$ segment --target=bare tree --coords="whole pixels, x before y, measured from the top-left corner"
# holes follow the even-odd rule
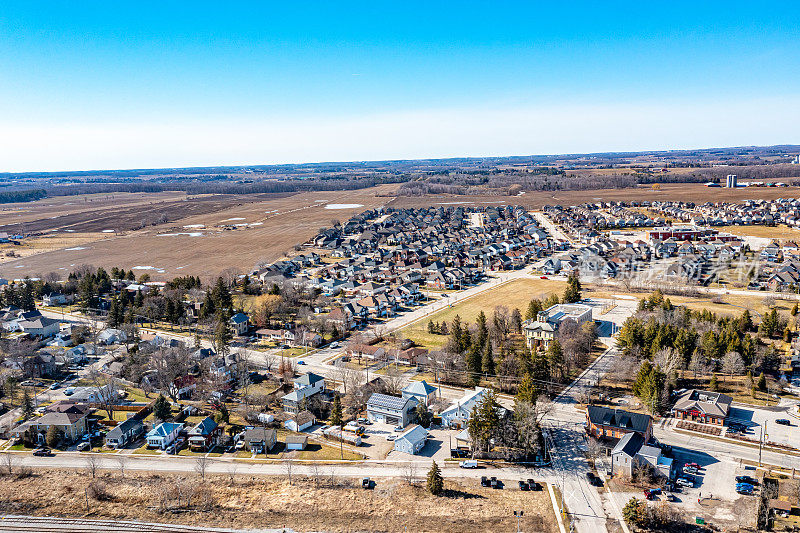
[[[175,383],[177,379],[186,375],[190,367],[189,352],[184,346],[177,347],[163,347],[155,351],[151,358],[151,364],[155,373],[156,383],[161,392],[166,394],[174,401],[178,401],[178,389]]]
[[[228,467],[229,484],[232,485],[235,483],[235,479],[237,472],[237,464],[235,463],[230,463]]]
[[[727,373],[731,377],[744,374],[745,370],[745,364],[741,355],[738,352],[732,351],[726,353],[723,358],[722,366],[723,372]]]
[[[93,479],[95,478],[100,465],[99,466],[100,460],[98,454],[90,452],[84,456],[86,466],[86,470],[88,474],[90,474]]]
[[[196,473],[198,473],[204,482],[206,471],[209,465],[209,461],[210,461],[206,455],[199,455],[195,462],[194,469]]]
[[[664,371],[666,375],[670,376],[682,367],[683,361],[682,359],[675,349],[667,348],[657,351],[653,358],[653,363],[658,366]]]
[[[407,462],[403,468],[403,477],[408,485],[414,485],[417,479],[417,467],[416,463],[412,460]]]
[[[0,461],[0,463],[6,471],[9,476],[13,473],[14,462],[14,458],[12,454],[8,452],[4,452]]]
[[[390,394],[399,394],[402,388],[404,379],[402,371],[396,367],[391,365],[386,367],[386,372],[382,377],[387,389]]]
[[[113,420],[117,400],[117,396],[119,387],[119,383],[117,379],[111,376],[102,373],[95,369],[92,369],[87,377],[96,390],[96,401],[106,413],[109,419]]]
[[[283,467],[285,472],[286,472],[288,480],[290,485],[292,485],[292,474],[293,464],[292,460],[288,459],[284,459],[282,462]]]
[[[316,487],[318,487],[320,483],[321,477],[321,473],[319,464],[315,460],[310,464],[311,476],[313,480]]]
[[[120,475],[123,479],[125,476],[125,472],[127,461],[126,457],[123,455],[115,455],[115,459],[117,463],[118,469],[120,473]]]

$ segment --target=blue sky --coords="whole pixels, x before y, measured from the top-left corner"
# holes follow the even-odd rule
[[[800,143],[800,30],[794,3],[770,3],[769,9],[752,2],[671,2],[660,7],[648,2],[572,2],[559,6],[536,2],[369,2],[216,3],[192,2],[45,2],[8,2],[0,12],[0,171],[87,169],[520,154],[675,148],[745,144]]]

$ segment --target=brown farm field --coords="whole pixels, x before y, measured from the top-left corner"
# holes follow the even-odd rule
[[[642,201],[665,200],[690,201],[700,203],[711,201],[742,201],[748,199],[773,199],[798,196],[800,188],[796,187],[774,188],[740,188],[736,189],[710,188],[700,184],[662,184],[659,190],[655,190],[648,186],[624,189],[602,189],[570,191],[531,191],[518,196],[475,196],[443,195],[416,197],[399,197],[389,204],[393,207],[414,207],[448,205],[476,205],[485,207],[492,204],[503,205],[521,205],[529,209],[538,209],[547,204],[577,205],[583,203],[600,201]]]
[[[291,485],[288,480],[239,474],[235,476],[206,475],[204,482],[194,473],[187,475],[141,473],[128,471],[123,477],[117,472],[101,472],[94,482],[84,471],[38,470],[31,476],[23,478],[5,476],[0,486],[2,513],[181,523],[198,526],[245,528],[291,528],[297,531],[379,531],[388,532],[483,531],[512,532],[518,529],[512,510],[525,510],[520,525],[523,531],[554,533],[558,529],[547,491],[522,492],[508,485],[507,490],[481,489],[475,480],[467,485],[445,479],[445,493],[438,497],[430,495],[424,488],[424,480],[412,487],[398,479],[377,479],[374,490],[361,490],[359,480],[331,479],[324,471],[316,481],[295,476]],[[89,497],[87,514],[87,488],[91,484],[101,489],[88,494],[99,494],[103,497]],[[186,500],[189,493],[193,495],[188,506]],[[181,494],[181,505],[174,499]]]
[[[164,200],[163,206],[171,221],[135,231],[103,232],[99,225],[108,230],[115,229],[106,219],[110,214],[107,209],[101,210],[94,240],[57,250],[50,250],[0,264],[0,277],[17,278],[56,272],[64,274],[77,265],[86,264],[108,268],[115,266],[126,268],[140,267],[136,273],[148,272],[154,280],[164,280],[187,274],[199,275],[208,281],[225,269],[234,268],[244,273],[259,263],[279,259],[296,244],[304,242],[315,234],[321,226],[330,226],[332,219],[344,220],[365,209],[378,207],[390,201],[397,185],[385,185],[372,188],[354,191],[307,192],[290,195],[254,195],[230,197],[215,196],[214,202],[202,201],[198,210],[171,211],[183,201]],[[341,209],[325,209],[326,204],[359,205]],[[67,215],[80,217],[86,225],[87,210]],[[19,252],[26,246],[36,247],[37,237],[29,243],[17,248]],[[27,223],[45,225],[46,219],[39,219]],[[71,235],[67,231],[42,234]],[[127,212],[146,207],[128,206]],[[46,209],[53,209],[48,205],[42,205]],[[206,209],[213,204],[215,209]]]

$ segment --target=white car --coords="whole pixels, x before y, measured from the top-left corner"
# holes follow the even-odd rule
[[[77,446],[76,450],[80,452],[85,451],[89,451],[91,448],[91,444],[88,442],[82,442]]]
[[[386,440],[389,441],[393,441],[396,439],[396,435],[390,434],[389,433],[386,437]]]

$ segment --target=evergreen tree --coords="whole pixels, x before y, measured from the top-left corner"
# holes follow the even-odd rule
[[[550,374],[547,354],[542,350],[534,349],[531,356],[532,365],[531,376],[534,380],[541,381],[550,381]]]
[[[484,347],[488,337],[487,319],[485,313],[481,310],[476,320],[477,326],[476,339],[476,343],[481,350]]]
[[[495,365],[492,347],[492,342],[488,341],[486,344],[486,348],[484,351],[482,361],[482,369],[483,373],[492,376],[495,374]]]
[[[514,308],[511,314],[510,323],[511,328],[514,333],[518,334],[522,334],[522,322],[523,324],[521,313],[518,308]]]
[[[223,312],[217,314],[213,340],[214,349],[219,355],[224,356],[229,353],[229,345],[233,337],[228,321]]]
[[[428,473],[427,478],[427,488],[429,492],[433,495],[438,495],[442,493],[443,489],[443,478],[437,463],[433,460],[432,466]]]
[[[765,374],[761,372],[758,378],[757,387],[759,391],[766,392],[767,390],[767,382]]]
[[[221,310],[229,314],[233,304],[231,295],[227,286],[221,277],[218,278],[211,294],[218,312]]]
[[[163,422],[171,418],[172,411],[171,406],[169,402],[163,395],[164,394],[159,394],[153,405],[153,413],[155,418]]]
[[[548,367],[551,373],[557,373],[559,379],[562,379],[563,367],[565,361],[562,347],[558,339],[554,339],[550,344],[547,350],[547,357]]]
[[[24,389],[23,393],[22,406],[21,404],[22,412],[22,416],[23,420],[27,420],[31,418],[34,414],[34,410],[32,402],[29,394],[27,389]]]
[[[526,374],[523,378],[518,387],[516,396],[515,397],[515,402],[519,404],[524,403],[535,404],[536,400],[539,395],[539,391],[530,374]]]
[[[436,330],[434,324],[432,320],[429,320],[427,327],[427,330],[429,334],[435,334],[436,332]]]
[[[581,300],[581,285],[577,273],[573,272],[569,276],[567,281],[568,285],[564,292],[563,301],[565,303],[574,303]]]
[[[536,299],[532,299],[529,303],[526,312],[525,316],[525,320],[534,320],[538,317],[538,313],[542,311],[542,304],[540,300]]]
[[[474,374],[478,374],[481,373],[482,367],[482,356],[480,346],[475,342],[467,353],[466,360],[466,365],[469,371]]]
[[[334,396],[331,414],[331,422],[332,426],[342,426],[343,420],[343,416],[342,409],[341,400],[338,394]]]

